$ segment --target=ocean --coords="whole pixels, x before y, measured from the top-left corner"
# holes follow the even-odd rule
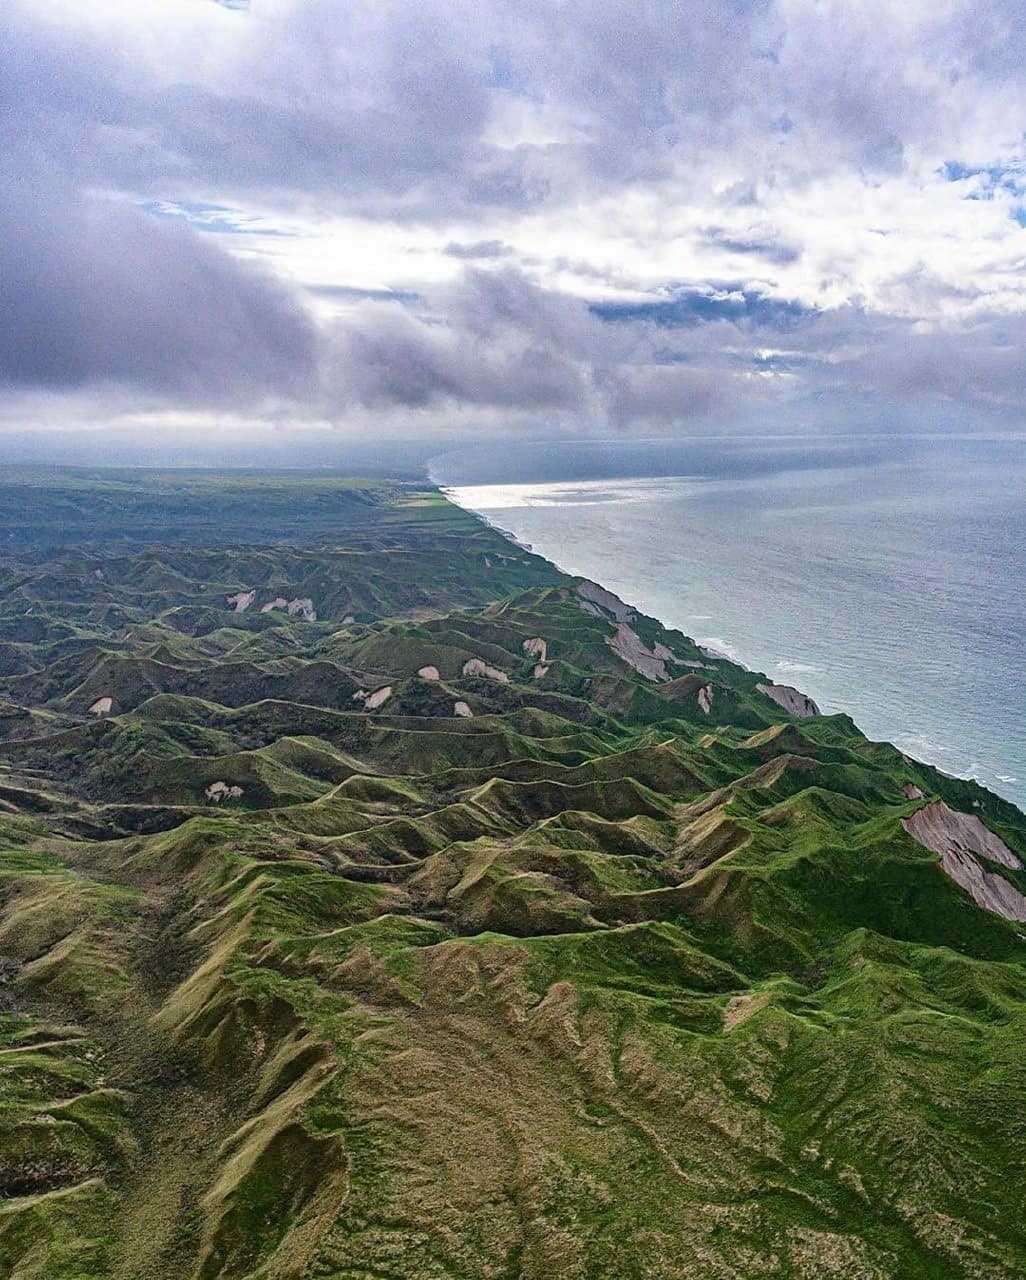
[[[883,436],[829,441],[751,439],[511,445],[500,454],[473,449],[432,459],[430,474],[455,499],[568,571],[595,579],[650,615],[782,683],[797,685],[827,712],[847,711],[863,731],[957,776],[971,776],[1026,809],[1026,437]]]

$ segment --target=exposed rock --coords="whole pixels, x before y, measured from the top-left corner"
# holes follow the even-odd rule
[[[392,686],[387,685],[378,689],[366,697],[364,705],[366,709],[373,710],[383,705],[389,698],[392,694],[393,690]]]
[[[312,622],[316,621],[317,615],[310,598],[297,598],[288,602],[287,606],[287,612],[289,616],[293,616],[300,615],[304,620]]]
[[[549,666],[539,663],[534,666],[533,671],[533,678],[536,680],[543,678],[549,671]]]
[[[357,689],[352,695],[352,700],[357,701],[365,701],[368,696],[368,691],[363,689]]]
[[[417,675],[423,679],[431,681],[438,681],[440,677],[439,669],[433,665],[426,665],[417,670]]]
[[[458,701],[454,703],[453,713],[455,717],[473,718],[474,714],[469,705],[464,701]]]
[[[112,711],[113,699],[109,696],[105,696],[97,699],[89,708],[89,713],[99,716],[107,715]]]
[[[606,641],[621,658],[646,678],[656,681],[664,681],[668,679],[664,660],[646,646],[636,632],[625,623],[620,622],[613,636]]]
[[[481,658],[471,658],[463,664],[462,673],[469,676],[480,675],[504,683],[510,682],[508,676],[500,670],[487,664]]]
[[[902,820],[905,827],[918,841],[938,854],[957,849],[984,856],[991,861],[1013,870],[1023,870],[1022,862],[995,833],[991,832],[976,815],[965,814],[951,809],[944,801],[936,801],[922,807],[909,818]]]
[[[715,670],[715,667],[708,663],[695,660],[691,660],[676,658],[678,664],[687,668],[707,670]]]
[[[745,993],[733,997],[729,1000],[724,1012],[723,1026],[725,1031],[731,1030],[766,1006],[770,997],[764,993],[756,995],[749,993]]]
[[[287,608],[288,604],[287,600],[282,597],[278,597],[262,605],[260,609],[260,613],[267,613],[276,609],[283,609]]]
[[[698,649],[705,657],[714,661],[730,661],[729,655],[713,646],[705,645],[697,645]]]
[[[582,603],[582,607],[589,605],[588,612],[598,612],[600,617],[604,612],[618,622],[625,622],[634,617],[634,611],[614,594],[598,584],[585,579],[575,587],[576,593]]]
[[[547,642],[540,637],[523,640],[522,647],[526,655],[537,657],[541,663],[547,662]]]
[[[706,685],[699,690],[697,699],[700,709],[706,714],[710,714],[712,707],[713,689],[711,685]]]
[[[239,799],[244,795],[243,788],[237,785],[230,785],[222,780],[218,780],[208,786],[204,793],[207,800],[217,805],[226,799]]]
[[[791,686],[759,683],[756,687],[758,691],[764,694],[790,714],[798,718],[811,718],[821,715],[821,711],[812,699]]]
[[[234,606],[234,612],[239,613],[245,612],[252,604],[257,594],[255,590],[249,590],[240,592],[227,598],[227,604]]]
[[[683,660],[679,658],[670,648],[660,642],[656,642],[653,647],[653,654],[664,661],[683,664]]]
[[[941,800],[924,806],[910,817],[901,820],[903,828],[920,844],[939,855],[942,869],[980,905],[1010,920],[1026,923],[1026,897],[999,873],[987,870],[979,861],[981,857],[1012,870],[1023,870],[1023,864],[1001,839],[988,829],[977,816],[954,811]]]
[[[924,793],[918,786],[913,783],[907,783],[903,785],[902,791],[906,798],[911,799],[924,799]]]

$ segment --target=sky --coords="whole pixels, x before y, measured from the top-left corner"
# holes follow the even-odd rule
[[[213,440],[348,441],[693,436],[735,432],[1021,431],[1026,407],[1026,9],[1016,0],[313,0],[3,0],[0,32],[0,454],[76,435],[173,450]]]

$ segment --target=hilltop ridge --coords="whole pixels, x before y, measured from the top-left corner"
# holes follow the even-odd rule
[[[594,583],[568,576],[422,485],[341,481],[328,474],[66,473],[0,483],[0,871],[0,1276],[45,1278],[442,1277],[1002,1277],[1026,1271],[1020,1199],[1026,1093],[1026,816],[997,796],[866,739],[847,716],[823,716],[805,696],[703,650]]]

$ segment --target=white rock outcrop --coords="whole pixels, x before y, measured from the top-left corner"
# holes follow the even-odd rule
[[[364,703],[365,708],[369,710],[377,709],[386,703],[391,696],[393,691],[393,686],[387,685],[378,689],[366,697]]]
[[[755,688],[796,718],[813,718],[821,715],[820,709],[813,700],[792,686],[758,683]]]
[[[509,683],[509,676],[500,670],[487,664],[482,659],[474,657],[466,661],[463,666],[462,673],[467,676],[480,675],[504,683]]]
[[[317,615],[311,598],[297,598],[288,602],[286,608],[289,616],[293,616],[300,615],[304,620],[312,622],[317,620]]]
[[[113,699],[109,696],[104,696],[97,699],[89,708],[89,713],[98,716],[108,715],[112,711]]]
[[[454,716],[465,718],[473,718],[474,714],[469,705],[464,701],[458,701],[454,703],[453,712]]]
[[[244,793],[243,788],[237,785],[230,785],[222,780],[218,780],[208,786],[204,793],[207,800],[213,803],[218,804],[227,799],[240,799]]]
[[[926,805],[901,822],[906,832],[920,844],[939,855],[942,869],[981,906],[1013,921],[1026,922],[1026,896],[1001,875],[984,867],[980,858],[1013,870],[1023,870],[1022,862],[997,835],[990,831],[977,816],[956,811],[941,800]]]
[[[440,677],[439,669],[433,665],[426,665],[417,670],[417,674],[421,679],[432,681],[438,681]]]
[[[252,604],[257,594],[255,590],[249,590],[240,592],[227,598],[227,604],[234,606],[234,612],[241,613],[245,612]]]
[[[547,641],[539,636],[534,638],[526,639],[522,642],[522,649],[526,655],[536,657],[543,665],[547,660]]]
[[[653,649],[649,649],[635,631],[624,622],[619,622],[613,636],[606,639],[607,643],[621,658],[646,678],[655,681],[664,681],[670,678],[666,670],[665,660]]]
[[[260,613],[267,613],[273,610],[287,609],[288,601],[283,597],[278,597],[260,606]]]
[[[711,685],[706,685],[698,690],[697,700],[700,708],[705,714],[711,714],[713,694],[713,689]]]
[[[610,615],[616,622],[625,622],[634,617],[634,610],[605,588],[589,580],[584,580],[574,589],[583,606],[591,606],[585,610],[589,612]]]

